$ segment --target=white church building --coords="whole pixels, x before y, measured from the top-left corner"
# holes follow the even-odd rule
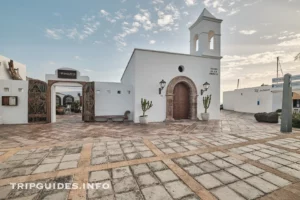
[[[190,54],[186,54],[142,49],[134,49],[132,54],[121,78],[120,83],[98,82],[90,82],[89,77],[81,76],[78,70],[67,68],[58,69],[54,74],[46,74],[47,90],[43,86],[41,91],[45,97],[47,106],[44,115],[48,122],[55,122],[56,90],[56,86],[83,86],[83,102],[84,106],[83,119],[91,119],[96,121],[97,117],[115,115],[124,115],[125,111],[130,111],[129,120],[139,123],[139,118],[142,114],[141,103],[142,98],[152,101],[153,107],[147,113],[149,122],[161,122],[185,119],[196,120],[201,119],[200,114],[204,112],[203,101],[203,96],[212,95],[210,106],[208,110],[211,119],[220,119],[220,71],[221,49],[220,45],[221,41],[221,26],[222,20],[213,16],[208,10],[204,9],[202,13],[193,25],[189,28],[190,32]],[[210,86],[208,89],[203,87],[208,85]],[[32,88],[29,81],[29,90]],[[36,114],[36,116],[41,116],[41,114]],[[38,84],[36,80],[34,84]]]

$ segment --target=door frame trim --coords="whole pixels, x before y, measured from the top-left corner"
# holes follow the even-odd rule
[[[83,89],[87,82],[81,81],[71,81],[55,80],[48,80],[47,98],[47,123],[51,123],[51,95],[52,93],[51,88],[53,84],[58,83],[77,83],[82,85],[82,91],[83,93]],[[83,116],[83,112],[82,110],[82,114]]]
[[[174,101],[174,90],[175,86],[179,83],[184,83],[189,87],[190,93],[189,102],[190,100],[189,113],[189,119],[193,120],[197,120],[197,101],[198,95],[196,86],[194,82],[189,78],[185,76],[178,76],[174,78],[173,78],[168,85],[166,92],[166,121],[174,121],[173,113]]]

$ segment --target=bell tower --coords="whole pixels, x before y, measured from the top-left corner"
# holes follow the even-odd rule
[[[221,24],[223,20],[219,19],[218,19],[214,16],[205,8],[199,17],[193,25],[189,28],[190,32],[190,53],[191,55],[202,56],[211,56],[220,57],[221,55]]]

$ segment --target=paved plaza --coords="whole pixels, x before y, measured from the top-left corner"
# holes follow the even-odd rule
[[[294,130],[293,134],[283,134],[279,132],[280,126],[276,124],[257,123],[252,115],[227,111],[222,111],[222,119],[217,121],[212,120],[208,122],[194,121],[183,121],[168,123],[155,123],[144,126],[138,124],[113,122],[103,123],[82,123],[79,115],[58,116],[58,122],[53,124],[7,125],[0,126],[0,199],[30,200],[49,199],[130,200],[211,200],[215,199],[228,200],[260,199],[267,200],[300,200],[300,130]],[[12,188],[11,183],[41,183],[45,184],[62,183],[77,183],[81,189],[60,188],[40,189]],[[109,187],[100,189],[81,187],[86,183],[93,184],[104,184]]]

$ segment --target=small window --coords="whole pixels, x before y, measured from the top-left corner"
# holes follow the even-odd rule
[[[100,90],[97,90],[96,93],[99,94],[100,94]]]
[[[19,88],[18,90],[19,92],[23,92],[23,88]]]
[[[121,91],[119,90],[116,92],[119,94],[121,94]]]
[[[4,88],[4,92],[9,92],[9,88]]]
[[[131,92],[129,89],[128,91],[127,91],[129,95]]]
[[[210,50],[214,50],[214,38],[215,34],[214,31],[209,31],[208,35],[209,47]]]
[[[179,72],[183,72],[184,70],[184,66],[180,65],[178,68]]]
[[[18,104],[18,97],[14,96],[2,96],[2,106],[17,106]]]
[[[195,35],[194,38],[194,46],[195,50],[194,48],[195,52],[197,52],[199,51],[199,40],[198,35]]]

